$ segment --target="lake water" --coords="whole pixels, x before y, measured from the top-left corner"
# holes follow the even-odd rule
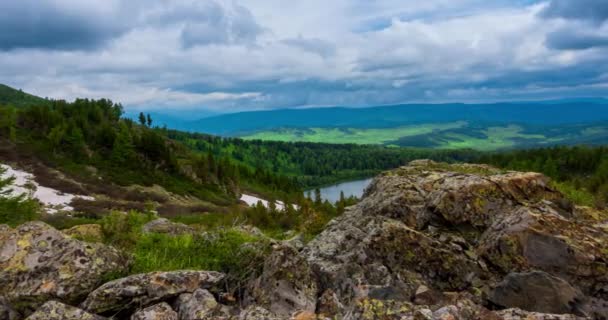
[[[331,202],[334,203],[339,200],[340,196],[340,192],[344,192],[345,197],[354,196],[361,197],[365,188],[371,183],[372,179],[366,179],[347,182],[342,183],[326,187],[320,189],[322,198]]]

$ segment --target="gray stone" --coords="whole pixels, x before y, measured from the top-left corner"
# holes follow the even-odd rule
[[[135,275],[108,282],[92,292],[81,305],[84,309],[95,313],[102,314],[110,312],[118,312],[135,308],[142,308],[158,302],[178,296],[183,293],[191,293],[200,288],[210,289],[216,286],[224,277],[223,273],[208,271],[173,271],[171,272],[157,272]]]

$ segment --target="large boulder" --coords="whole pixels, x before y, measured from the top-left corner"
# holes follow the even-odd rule
[[[36,312],[29,316],[26,320],[105,320],[106,318],[87,312],[81,309],[64,304],[59,302],[53,301],[49,301],[40,307]]]
[[[156,303],[176,297],[183,293],[191,293],[200,288],[208,289],[213,288],[224,278],[224,274],[218,272],[208,271],[174,271],[172,272],[157,272],[135,275],[123,278],[106,283],[89,294],[85,301],[81,305],[82,308],[91,312],[99,314],[125,312],[134,309],[143,308]]]
[[[222,309],[223,306],[218,303],[212,293],[207,290],[199,289],[192,293],[187,293],[180,295],[176,303],[178,314],[180,320],[210,320],[227,318]]]
[[[27,315],[49,300],[56,300],[71,304],[77,304],[101,283],[105,274],[121,271],[127,268],[128,260],[118,251],[105,245],[88,243],[73,239],[48,225],[41,222],[29,222],[15,229],[5,228],[0,229],[0,293],[6,305],[23,314]]]
[[[247,299],[249,303],[253,303],[261,306],[279,316],[288,317],[297,312],[314,312],[316,308],[316,302],[318,293],[316,280],[305,258],[294,248],[286,244],[278,244],[274,246],[273,251],[265,261],[262,274],[256,279],[249,283],[247,287],[248,296]]]
[[[495,312],[496,318],[487,318],[493,320],[588,320],[588,317],[580,317],[575,315],[565,314],[550,314],[534,312],[530,312],[515,308],[516,309],[508,309]]]
[[[549,179],[541,174],[506,171],[483,165],[454,165],[425,161],[415,161],[406,166],[383,174],[373,180],[360,202],[329,223],[325,230],[308,244],[302,251],[313,271],[319,285],[318,311],[328,317],[340,317],[361,309],[361,301],[368,301],[367,307],[389,306],[399,302],[429,303],[436,307],[447,306],[442,292],[467,292],[475,304],[490,304],[486,298],[510,271],[524,273],[536,269],[563,278],[565,283],[579,292],[577,303],[590,315],[594,305],[601,309],[608,297],[608,236],[596,219],[584,219],[563,195],[552,187]],[[423,299],[419,287],[434,294]],[[553,297],[559,288],[551,287],[546,294]],[[577,312],[572,306],[567,312]],[[523,305],[530,310],[535,306]],[[445,317],[452,311],[448,307]]]
[[[544,313],[565,314],[573,314],[584,315],[583,304],[585,299],[581,292],[562,279],[550,275],[541,271],[534,271],[526,273],[511,273],[491,292],[489,300],[500,307],[511,308],[519,308],[525,310]]]
[[[178,320],[178,314],[172,309],[170,305],[164,302],[146,308],[138,311],[131,316],[130,320]]]

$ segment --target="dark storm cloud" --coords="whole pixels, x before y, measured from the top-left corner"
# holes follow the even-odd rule
[[[480,88],[501,89],[532,88],[550,88],[571,87],[600,84],[605,81],[602,77],[608,70],[608,59],[603,58],[590,60],[573,65],[548,69],[532,71],[518,70],[510,70],[503,72],[498,72],[489,77],[487,80],[470,85],[470,87]]]
[[[593,21],[591,22],[601,23],[608,19],[608,0],[552,0],[548,6],[540,13],[541,16],[547,18],[560,18]]]
[[[569,30],[560,30],[548,34],[546,40],[546,44],[548,48],[559,50],[582,50],[600,47],[604,47],[608,46],[608,37],[604,36]]]
[[[87,10],[69,9],[57,2],[26,0],[1,0],[0,6],[0,50],[7,50],[19,48],[64,49],[88,49],[96,47],[108,40],[120,34],[126,30],[126,26],[109,16],[96,15],[95,10]]]

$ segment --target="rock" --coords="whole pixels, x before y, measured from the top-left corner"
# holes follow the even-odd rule
[[[224,277],[223,273],[208,271],[175,271],[171,272],[157,272],[135,275],[123,278],[106,283],[89,294],[85,301],[81,305],[82,308],[91,312],[99,314],[114,313],[136,308],[146,307],[152,304],[178,296],[183,293],[191,293],[200,288],[209,289],[215,287]]]
[[[542,204],[534,206],[530,205],[516,207],[507,212],[502,219],[496,220],[485,232],[480,238],[477,253],[489,262],[501,272],[507,273],[513,271],[525,271],[531,268],[539,269],[550,273],[554,272],[559,274],[571,283],[575,283],[588,294],[595,294],[601,286],[608,284],[608,235],[592,225],[582,221],[578,222],[565,217],[553,208]]]
[[[48,225],[41,222],[29,222],[15,229],[9,229],[5,228],[0,231],[0,295],[4,297],[5,303],[17,311],[26,315],[32,312],[47,301],[56,300],[71,304],[76,304],[101,283],[105,274],[123,270],[128,267],[128,262],[122,254],[113,248],[100,244],[86,243],[69,237]]]
[[[329,318],[333,318],[340,313],[340,311],[343,307],[335,293],[332,289],[327,289],[322,293],[317,302],[317,310],[319,314],[325,317]]]
[[[413,316],[413,320],[433,320],[433,312],[429,309],[418,309],[420,310],[416,310]]]
[[[582,315],[582,306],[584,297],[580,291],[574,288],[568,283],[561,279],[540,271],[535,271],[526,273],[511,273],[492,291],[489,297],[490,301],[499,306],[507,308],[519,308],[528,311],[545,313],[564,314],[575,314]]]
[[[103,242],[104,237],[101,225],[95,224],[87,224],[83,225],[78,225],[66,230],[61,231],[65,234],[75,239],[76,239],[88,242]]]
[[[132,315],[130,319],[133,320],[178,320],[178,314],[173,310],[169,304],[164,302],[149,307],[141,310]]]
[[[433,319],[438,320],[455,320],[459,319],[459,311],[457,307],[453,305],[449,305],[441,308],[433,312]]]
[[[424,285],[418,287],[415,293],[414,302],[419,305],[425,305],[430,306],[438,304],[442,299],[441,293],[435,291],[431,289]]]
[[[274,246],[273,251],[265,262],[261,276],[249,283],[247,287],[248,297],[245,299],[250,303],[257,304],[280,316],[288,317],[295,312],[309,311],[314,312],[316,308],[317,290],[316,280],[306,260],[299,253],[296,249],[284,244],[279,244]]]
[[[145,233],[156,233],[167,234],[172,236],[176,236],[186,234],[191,234],[196,233],[194,229],[184,224],[180,223],[175,223],[165,218],[160,218],[145,224],[141,230]]]
[[[67,305],[54,301],[49,301],[43,305],[35,312],[25,320],[102,320],[106,319],[106,318],[93,314],[87,312],[81,309]]]
[[[283,317],[279,317],[274,315],[267,310],[259,306],[251,305],[241,311],[238,317],[239,320],[277,320],[286,319]]]
[[[352,315],[349,319],[371,320],[380,319],[396,319],[394,320],[402,319],[409,316],[412,316],[413,312],[413,306],[407,301],[382,300],[372,299],[361,299],[356,302],[352,311],[348,313]]]
[[[0,297],[0,320],[15,320],[20,318],[20,315],[14,310],[8,304],[4,299],[3,297]]]
[[[179,319],[186,320],[208,320],[217,319],[220,306],[213,295],[208,290],[198,289],[191,294],[183,294],[178,298],[176,310],[178,311]]]
[[[524,311],[520,309],[508,309],[500,311],[496,311],[494,315],[498,316],[498,320],[579,320],[590,319],[586,317],[580,317],[573,315],[544,314],[543,313],[531,312]]]
[[[552,188],[548,178],[538,173],[508,172],[484,165],[452,165],[427,161],[415,161],[399,169],[387,172],[374,179],[366,190],[360,203],[347,209],[343,215],[331,221],[323,232],[305,246],[302,251],[318,280],[320,296],[319,306],[329,305],[329,310],[339,308],[338,314],[344,315],[354,309],[356,301],[413,301],[420,304],[445,307],[442,295],[425,297],[428,287],[444,292],[469,293],[477,304],[482,303],[484,295],[510,272],[526,272],[535,269],[558,275],[581,289],[580,300],[589,297],[600,300],[600,306],[608,297],[608,235],[595,218],[584,218],[559,192]],[[458,307],[461,312],[465,309],[475,314],[475,307]]]

